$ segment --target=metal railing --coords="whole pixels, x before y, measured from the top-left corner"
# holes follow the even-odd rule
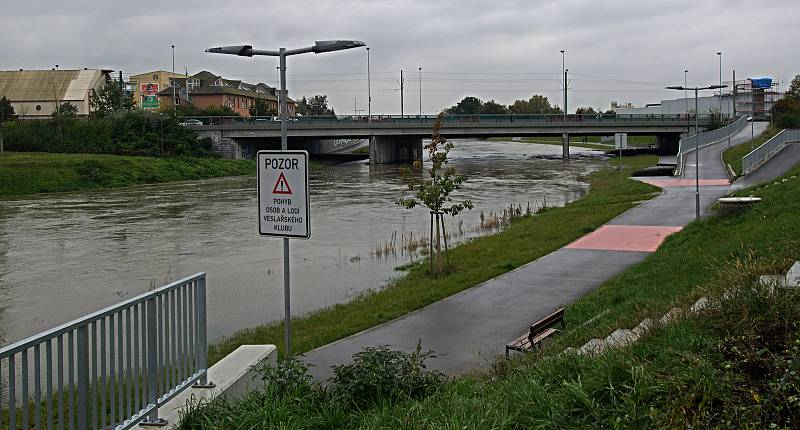
[[[746,155],[742,159],[742,175],[747,174],[783,147],[786,143],[800,142],[800,129],[784,129],[761,145]]]
[[[0,425],[5,421],[10,429],[22,428],[95,429],[101,428],[128,429],[140,423],[163,424],[158,415],[158,407],[193,384],[207,388],[206,273],[199,273],[7,346],[0,349],[0,386],[5,387],[6,395],[0,397]]]
[[[748,123],[746,116],[742,116],[726,126],[710,131],[690,136],[680,140],[677,156],[678,160],[678,166],[675,174],[678,175],[682,174],[684,160],[686,154],[696,149],[705,147],[721,141],[742,131]]]
[[[351,124],[375,125],[386,124],[422,124],[433,125],[437,120],[437,115],[371,115],[340,115],[338,116],[295,116],[289,117],[289,125],[318,125]],[[465,124],[482,123],[487,124],[524,123],[528,122],[557,124],[565,122],[565,117],[561,115],[543,114],[529,114],[465,115],[452,114],[444,116],[443,121],[447,124]],[[653,121],[686,123],[687,124],[694,120],[694,115],[676,114],[631,114],[627,115],[607,114],[571,114],[566,116],[566,122],[573,125],[577,123],[592,122],[632,123]],[[279,126],[280,118],[270,116],[262,117],[216,116],[185,116],[178,119],[183,125],[191,126],[232,125],[232,126],[271,125]],[[704,123],[710,120],[711,115],[700,115],[699,120]]]

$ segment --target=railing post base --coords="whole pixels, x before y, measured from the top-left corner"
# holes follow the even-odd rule
[[[194,383],[191,387],[197,389],[209,389],[214,388],[217,386],[213,382],[209,381],[204,383],[198,382]]]
[[[168,421],[162,418],[158,418],[154,420],[143,421],[139,423],[139,426],[146,427],[164,427],[168,425]]]

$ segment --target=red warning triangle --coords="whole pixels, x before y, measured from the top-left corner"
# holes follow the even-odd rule
[[[292,193],[291,189],[282,171],[273,189],[273,194],[284,194],[291,195]]]

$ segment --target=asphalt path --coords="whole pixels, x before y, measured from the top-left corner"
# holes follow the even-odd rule
[[[661,195],[624,213],[596,231],[564,247],[512,271],[391,321],[305,353],[304,358],[316,380],[324,381],[332,375],[331,366],[350,362],[353,355],[364,347],[387,345],[392,348],[412,352],[420,342],[423,349],[435,351],[436,358],[430,360],[429,367],[450,374],[456,374],[486,365],[498,355],[504,353],[504,345],[524,333],[532,323],[544,317],[557,308],[574,302],[617,274],[647,257],[667,236],[695,219],[694,155],[690,153],[683,178],[635,178],[648,182],[657,181],[664,191]],[[701,207],[704,215],[716,199],[728,193],[727,176],[721,161],[721,152],[728,148],[728,140],[701,149],[698,155],[700,179],[721,184],[700,187]],[[740,144],[750,140],[750,127],[731,138],[731,145]],[[766,170],[764,176],[767,180],[778,175],[778,170]],[[767,126],[756,123],[755,135],[760,134]]]

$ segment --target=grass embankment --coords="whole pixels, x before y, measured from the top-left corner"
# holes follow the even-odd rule
[[[722,156],[724,164],[731,166],[737,176],[740,176],[742,172],[742,158],[753,150],[767,141],[780,131],[778,128],[771,127],[752,141],[735,146],[723,152]]]
[[[162,158],[93,154],[68,154],[52,153],[6,152],[0,158],[0,197],[50,192],[78,191],[120,187],[135,185],[228,176],[255,174],[255,160],[229,160],[210,158]]]
[[[348,406],[324,394],[316,398],[290,393],[273,398],[255,392],[244,402],[195,411],[192,428],[229,428],[276,425],[287,428],[457,428],[461,429],[572,428],[798,428],[800,417],[800,329],[795,317],[800,311],[800,291],[782,290],[772,293],[754,282],[761,273],[780,273],[800,254],[800,183],[798,166],[784,183],[742,191],[765,199],[757,206],[744,213],[723,218],[709,218],[690,224],[681,232],[669,237],[656,252],[566,308],[567,332],[538,353],[494,362],[490,370],[457,378],[423,399],[378,399],[368,408]],[[657,319],[673,306],[687,307],[702,295],[717,299],[718,305],[666,327],[657,327],[632,347],[611,350],[596,358],[559,353],[566,346],[579,346],[592,337],[604,337],[617,328],[630,328],[646,317]],[[566,222],[571,218],[562,212],[558,218]]]
[[[600,136],[570,136],[570,146],[575,147],[579,147],[596,150],[605,151],[614,150],[614,145],[613,140],[608,143],[601,143]],[[551,137],[544,136],[540,137],[522,137],[512,142],[528,143],[561,146],[562,142],[561,137]],[[628,136],[628,146],[646,147],[655,144],[655,136]],[[496,137],[486,139],[490,141],[512,141],[511,138]]]
[[[656,188],[640,182],[627,179],[633,171],[655,164],[657,160],[653,155],[626,158],[623,173],[607,168],[593,173],[590,178],[591,189],[586,196],[561,208],[550,208],[537,215],[517,220],[507,229],[499,233],[474,239],[451,250],[449,257],[452,264],[450,273],[432,279],[427,274],[424,264],[412,265],[407,274],[394,282],[387,288],[361,295],[347,303],[335,305],[317,312],[293,319],[293,352],[302,353],[398,317],[506,272],[555,250],[589,232],[641,201],[651,198],[657,192]],[[212,364],[242,344],[275,344],[283,350],[283,322],[277,322],[265,326],[245,329],[210,347],[209,360]]]

